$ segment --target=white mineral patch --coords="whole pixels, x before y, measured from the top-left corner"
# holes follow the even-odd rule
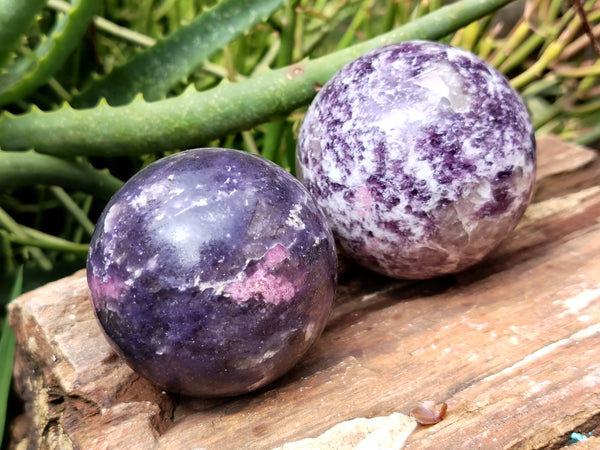
[[[208,289],[212,289],[218,295],[222,295],[227,287],[233,280],[215,281],[203,282],[198,274],[194,279],[194,287],[198,288],[201,292]]]
[[[173,216],[174,217],[180,216],[182,214],[186,213],[186,212],[194,209],[194,208],[206,206],[208,205],[208,201],[206,198],[202,198],[189,203],[186,199],[184,203],[188,203],[190,204],[184,208],[179,209]]]
[[[187,227],[178,227],[174,230],[173,235],[173,241],[176,242],[184,242],[189,236],[189,231]]]
[[[178,196],[184,192],[184,189],[180,188],[176,188],[169,191],[169,194],[171,198]]]
[[[191,266],[197,263],[198,255],[198,249],[204,240],[202,234],[196,233],[192,235],[187,227],[181,225],[180,221],[169,220],[162,222],[152,230],[157,240],[161,241],[163,246],[178,248],[177,249],[179,260],[184,266]]]
[[[305,332],[305,341],[310,341],[314,336],[316,328],[316,323],[312,322],[309,322],[307,326]]]
[[[144,197],[144,202],[151,200],[167,200],[168,186],[163,182],[160,181],[153,183],[144,189],[137,197]],[[135,198],[132,202],[132,205],[136,200]]]
[[[238,192],[238,190],[234,188],[234,189],[225,191],[221,190],[218,191],[216,196],[215,201],[219,201],[225,198],[231,197]],[[249,195],[248,192],[245,192],[245,195]]]
[[[397,450],[403,448],[407,438],[413,432],[417,425],[416,419],[398,412],[391,415],[371,418],[358,418],[339,423],[316,438],[308,438],[286,444],[274,450],[389,450]]]
[[[413,124],[421,123],[428,118],[426,113],[427,112],[420,108],[402,108],[396,109],[390,111],[386,114],[378,121],[375,124],[380,130],[386,133],[398,133],[400,130],[413,128]]]
[[[275,357],[287,348],[289,337],[296,333],[297,329],[293,328],[288,330],[283,330],[277,335],[271,336],[271,343],[266,343],[267,349],[262,355],[248,355],[241,357],[236,361],[235,366],[238,369],[245,370],[263,366],[266,361]],[[262,384],[262,381],[256,384],[258,385]]]
[[[269,359],[273,357],[277,354],[277,351],[273,350],[268,350],[263,354],[262,359],[263,361],[267,359]]]
[[[122,204],[117,202],[111,206],[106,215],[104,222],[104,228],[103,226],[104,233],[109,233],[113,231],[117,226],[125,208]]]
[[[148,199],[144,192],[143,192],[138,195],[132,200],[130,202],[131,206],[132,206],[137,209],[143,208],[147,204],[148,200]]]
[[[332,182],[339,183],[343,182],[344,176],[343,178],[341,170],[337,164],[329,158],[323,160],[323,164],[324,170],[327,170],[328,175]]]
[[[537,381],[532,380],[529,382],[530,388],[530,394],[534,394],[543,390],[549,385],[551,384],[551,382],[547,380],[541,382],[537,382]]]
[[[302,204],[296,204],[290,211],[287,219],[285,224],[298,230],[302,230],[306,228],[306,226],[298,214],[302,211]]]
[[[562,316],[568,314],[572,314],[577,315],[586,310],[592,303],[600,298],[600,288],[596,288],[592,289],[586,289],[574,296],[563,301],[566,311],[559,316]]]
[[[414,83],[429,90],[432,95],[432,100],[436,99],[438,104],[443,99],[447,100],[455,112],[460,113],[467,111],[471,101],[470,97],[466,95],[462,87],[461,76],[448,64],[440,63],[431,66],[429,70],[422,72],[419,76],[414,79]]]

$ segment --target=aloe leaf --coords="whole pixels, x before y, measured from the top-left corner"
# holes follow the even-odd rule
[[[40,152],[63,156],[84,155],[118,156],[144,154],[203,145],[213,139],[244,130],[279,116],[285,116],[297,108],[309,103],[316,93],[316,86],[324,84],[342,66],[365,52],[386,44],[413,39],[437,40],[460,28],[493,12],[512,0],[460,0],[375,38],[314,60],[305,61],[274,71],[268,71],[239,83],[223,83],[212,89],[199,93],[191,87],[180,96],[150,103],[146,102],[139,96],[127,106],[111,107],[103,100],[93,109],[75,110],[67,106],[52,112],[33,111],[17,116],[6,113],[0,117],[0,147],[9,150],[22,150],[33,148]]]
[[[0,411],[0,446],[3,442],[3,438],[6,422],[9,395],[12,376],[12,371],[16,339],[13,331],[8,323],[7,318],[0,318]],[[21,293],[23,276],[22,268],[20,268],[14,282],[10,298],[11,300],[17,297]]]
[[[286,0],[223,0],[198,16],[189,24],[179,29],[169,37],[156,43],[153,47],[139,53],[127,63],[114,69],[109,75],[94,82],[72,101],[75,106],[92,106],[101,98],[106,98],[110,105],[120,105],[128,103],[139,93],[143,93],[146,100],[153,101],[164,98],[171,88],[188,76],[212,55],[253,26],[263,20],[283,4]]]
[[[38,184],[56,185],[67,188],[75,189],[84,192],[90,193],[107,200],[118,190],[122,182],[105,171],[96,169],[85,161],[73,161],[61,159],[50,155],[40,154],[32,151],[22,152],[14,152],[0,151],[0,191]]]
[[[29,26],[35,21],[35,17],[42,9],[47,0],[30,0],[26,1],[18,0],[0,0],[0,67],[2,67],[10,60],[12,52],[18,47]]]
[[[58,16],[52,31],[31,54],[16,60],[4,70],[0,77],[0,106],[14,102],[28,95],[47,82],[62,65],[69,55],[79,44],[99,5],[99,0],[76,0],[71,10],[66,14]]]

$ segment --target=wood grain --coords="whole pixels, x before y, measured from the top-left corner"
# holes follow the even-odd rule
[[[534,199],[517,229],[485,261],[459,274],[418,282],[393,280],[351,265],[341,276],[335,309],[321,339],[289,374],[258,392],[231,399],[189,399],[163,393],[131,371],[109,348],[92,315],[83,271],[24,295],[10,305],[10,320],[19,340],[15,371],[16,388],[25,400],[27,415],[25,431],[13,437],[13,446],[26,445],[38,448],[61,448],[268,449],[322,434],[339,423],[355,419],[406,413],[425,400],[448,403],[446,419],[433,426],[419,426],[407,439],[406,449],[459,449],[558,448],[566,443],[571,431],[594,431],[600,422],[600,165],[595,152],[547,137],[538,141],[539,168]]]

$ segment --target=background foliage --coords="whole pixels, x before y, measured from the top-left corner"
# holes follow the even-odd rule
[[[600,0],[569,2],[557,0],[463,0],[444,6],[441,0],[418,1],[408,0],[89,0],[0,0],[0,307],[7,302],[18,268],[24,267],[24,291],[85,266],[86,249],[98,215],[114,191],[135,172],[160,157],[182,149],[201,146],[236,148],[258,153],[293,172],[296,133],[306,107],[318,89],[342,65],[366,51],[386,43],[418,38],[444,41],[477,53],[498,68],[524,96],[538,134],[556,133],[564,139],[594,146],[600,141],[600,64],[590,35],[600,36]],[[9,369],[10,351],[0,354],[0,376]],[[10,338],[1,313],[2,345],[9,349]],[[6,400],[0,395],[0,411],[6,410]],[[492,12],[510,3],[497,14]]]

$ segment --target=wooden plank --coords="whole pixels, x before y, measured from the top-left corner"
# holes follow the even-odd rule
[[[29,425],[22,441],[41,448],[54,438],[80,448],[148,448],[269,449],[325,433],[339,423],[355,419],[406,414],[421,401],[432,400],[449,404],[446,418],[434,426],[417,428],[407,439],[406,448],[538,448],[564,444],[571,431],[593,431],[600,422],[600,164],[594,152],[549,138],[539,140],[539,169],[535,198],[518,228],[485,261],[461,273],[432,280],[415,282],[394,280],[351,266],[342,274],[335,307],[323,336],[291,372],[263,390],[233,399],[189,399],[162,393],[130,370],[111,351],[93,319],[83,271],[23,296],[11,305],[10,319],[19,340],[14,379],[27,404]]]

